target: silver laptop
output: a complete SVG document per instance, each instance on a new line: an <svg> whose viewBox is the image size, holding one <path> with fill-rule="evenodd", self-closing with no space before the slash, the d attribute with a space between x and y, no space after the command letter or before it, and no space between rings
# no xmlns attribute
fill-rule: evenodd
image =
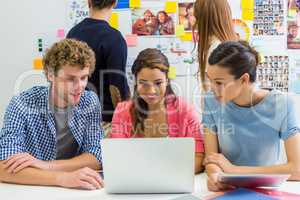
<svg viewBox="0 0 300 200"><path fill-rule="evenodd" d="M189 193L193 192L194 186L194 171L195 143L193 138L144 138L142 139L106 139L102 140L102 148L103 166L105 189L107 193Z"/></svg>

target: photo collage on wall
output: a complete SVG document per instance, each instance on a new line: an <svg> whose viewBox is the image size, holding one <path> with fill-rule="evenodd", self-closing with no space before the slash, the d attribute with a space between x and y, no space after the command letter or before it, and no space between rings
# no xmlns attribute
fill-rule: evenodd
<svg viewBox="0 0 300 200"><path fill-rule="evenodd" d="M287 45L288 49L300 49L300 0L289 0L288 3L288 7L287 26Z"/></svg>
<svg viewBox="0 0 300 200"><path fill-rule="evenodd" d="M288 92L289 78L289 57L286 55L282 56L284 55L277 56L271 55L273 56L264 56L264 61L258 65L257 72L257 82L260 85L257 85L261 88L268 89L276 89L284 92Z"/></svg>
<svg viewBox="0 0 300 200"><path fill-rule="evenodd" d="M254 20L253 22L254 36L273 36L284 35L284 0L257 0L255 1L254 12Z"/></svg>

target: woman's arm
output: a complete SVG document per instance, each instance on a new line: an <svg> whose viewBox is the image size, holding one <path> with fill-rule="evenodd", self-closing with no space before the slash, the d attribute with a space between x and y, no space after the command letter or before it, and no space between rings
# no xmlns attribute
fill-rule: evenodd
<svg viewBox="0 0 300 200"><path fill-rule="evenodd" d="M204 153L195 153L195 174L197 174L203 171L204 167L203 169L203 165Z"/></svg>
<svg viewBox="0 0 300 200"><path fill-rule="evenodd" d="M210 191L218 191L223 190L232 189L232 186L220 183L218 180L218 174L223 173L223 169L216 164L212 163L205 164L204 162L207 176L208 176L207 182L207 186ZM218 143L218 139L216 133L215 133L211 130L207 128L204 129L205 151L205 156L207 156L213 154L217 154L219 150Z"/></svg>
<svg viewBox="0 0 300 200"><path fill-rule="evenodd" d="M300 181L300 134L298 133L288 138L285 142L285 147L287 158L287 162L288 163L284 164L269 166L257 167L241 166L237 166L233 165L232 167L225 166L224 163L219 166L227 173L244 173L242 174L251 173L270 173L268 174L277 173L282 173L291 174L290 180Z"/></svg>

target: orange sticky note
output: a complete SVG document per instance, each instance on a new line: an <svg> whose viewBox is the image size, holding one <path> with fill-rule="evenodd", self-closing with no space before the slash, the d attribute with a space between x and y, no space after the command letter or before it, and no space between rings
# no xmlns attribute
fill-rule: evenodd
<svg viewBox="0 0 300 200"><path fill-rule="evenodd" d="M193 36L192 33L188 32L186 33L180 37L182 41L192 41L193 40Z"/></svg>
<svg viewBox="0 0 300 200"><path fill-rule="evenodd" d="M119 27L119 17L118 13L114 12L111 14L111 16L109 22L110 26L116 29L120 28Z"/></svg>
<svg viewBox="0 0 300 200"><path fill-rule="evenodd" d="M254 20L254 10L242 10L242 19L245 20L250 20L248 21Z"/></svg>
<svg viewBox="0 0 300 200"><path fill-rule="evenodd" d="M129 3L129 7L132 8L140 8L141 6L141 1L139 0L130 0Z"/></svg>
<svg viewBox="0 0 300 200"><path fill-rule="evenodd" d="M168 13L176 13L177 11L177 2L175 2L167 1L165 7L165 11Z"/></svg>
<svg viewBox="0 0 300 200"><path fill-rule="evenodd" d="M134 35L126 35L125 39L128 47L130 47L137 46L138 42L138 38L137 35L133 34Z"/></svg>
<svg viewBox="0 0 300 200"><path fill-rule="evenodd" d="M35 70L39 70L43 69L43 67L42 58L35 58L33 61L33 67Z"/></svg>

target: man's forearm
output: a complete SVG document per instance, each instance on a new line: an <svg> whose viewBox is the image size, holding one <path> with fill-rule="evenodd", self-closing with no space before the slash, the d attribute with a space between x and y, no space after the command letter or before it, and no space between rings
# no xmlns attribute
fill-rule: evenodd
<svg viewBox="0 0 300 200"><path fill-rule="evenodd" d="M83 153L83 154L68 160L59 160L49 161L49 170L58 171L72 171L77 170L84 167L88 167L95 170L99 170L101 169L101 165L97 159L96 160L95 156L89 153Z"/></svg>
<svg viewBox="0 0 300 200"><path fill-rule="evenodd" d="M4 169L4 165L3 162L5 161L0 161L0 182L12 183L28 185L34 185L55 186L59 186L58 181L58 177L64 172L58 172L42 170L29 167L25 169L24 169L18 173L9 173Z"/></svg>

